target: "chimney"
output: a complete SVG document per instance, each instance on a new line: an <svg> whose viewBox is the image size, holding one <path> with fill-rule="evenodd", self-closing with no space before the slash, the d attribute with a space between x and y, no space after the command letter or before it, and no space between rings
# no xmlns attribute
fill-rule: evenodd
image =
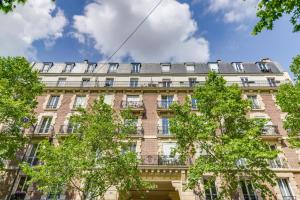
<svg viewBox="0 0 300 200"><path fill-rule="evenodd" d="M85 59L84 62L86 64L90 63L89 62L88 59Z"/></svg>

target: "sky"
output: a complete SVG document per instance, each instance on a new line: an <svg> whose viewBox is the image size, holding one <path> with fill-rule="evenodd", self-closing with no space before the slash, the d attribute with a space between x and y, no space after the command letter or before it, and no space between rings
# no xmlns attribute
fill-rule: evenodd
<svg viewBox="0 0 300 200"><path fill-rule="evenodd" d="M41 61L66 62L71 61L80 62L86 59L92 62L107 62L110 57L128 36L156 5L158 6L137 31L113 57L109 62L202 62L215 61L219 59L225 62L244 61L258 61L263 58L269 58L278 62L287 70L292 58L300 52L300 33L293 33L287 15L276 22L273 31L264 31L256 36L251 35L251 30L257 21L256 14L257 0L163 0L159 4L159 0L59 0L54 3L50 0L30 0L24 5L18 5L14 11L8 14L0 13L0 56L24 56L31 61Z"/></svg>

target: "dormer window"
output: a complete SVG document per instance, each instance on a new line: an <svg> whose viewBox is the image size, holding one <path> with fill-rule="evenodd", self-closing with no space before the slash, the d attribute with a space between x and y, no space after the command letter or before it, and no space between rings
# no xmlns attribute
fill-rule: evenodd
<svg viewBox="0 0 300 200"><path fill-rule="evenodd" d="M39 71L43 73L44 73L48 72L51 68L53 64L54 63L44 63L44 64L41 70Z"/></svg>
<svg viewBox="0 0 300 200"><path fill-rule="evenodd" d="M170 71L170 69L171 65L167 63L163 64L161 64L161 69L163 73L169 73Z"/></svg>
<svg viewBox="0 0 300 200"><path fill-rule="evenodd" d="M115 73L117 71L119 64L117 63L109 63L108 73Z"/></svg>
<svg viewBox="0 0 300 200"><path fill-rule="evenodd" d="M132 66L131 73L139 73L141 68L141 63L132 63Z"/></svg>
<svg viewBox="0 0 300 200"><path fill-rule="evenodd" d="M258 62L260 63L257 63L257 65L262 72L270 72L270 68L266 65L268 64L263 62Z"/></svg>
<svg viewBox="0 0 300 200"><path fill-rule="evenodd" d="M219 71L218 63L210 63L208 64L211 71L218 73Z"/></svg>
<svg viewBox="0 0 300 200"><path fill-rule="evenodd" d="M88 73L93 73L96 68L97 64L93 63L90 63L90 65L89 63L85 72Z"/></svg>
<svg viewBox="0 0 300 200"><path fill-rule="evenodd" d="M240 62L235 62L237 63L232 63L232 64L234 68L237 72L244 72L244 68L242 63Z"/></svg>
<svg viewBox="0 0 300 200"><path fill-rule="evenodd" d="M73 69L75 65L74 63L66 63L66 65L63 71L64 72L68 73L72 72Z"/></svg>
<svg viewBox="0 0 300 200"><path fill-rule="evenodd" d="M195 70L195 65L193 64L188 64L184 65L186 66L186 71L189 73L193 73Z"/></svg>

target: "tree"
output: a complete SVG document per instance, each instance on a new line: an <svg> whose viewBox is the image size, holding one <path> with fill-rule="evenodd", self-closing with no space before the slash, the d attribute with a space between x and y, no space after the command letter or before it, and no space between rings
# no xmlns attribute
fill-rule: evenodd
<svg viewBox="0 0 300 200"><path fill-rule="evenodd" d="M276 183L276 175L269 167L268 161L274 159L279 152L275 150L271 150L267 143L262 140L261 135L265 121L257 119L250 119L245 117L250 107L249 101L242 99L242 92L237 85L226 86L226 82L223 77L219 76L215 73L210 73L204 86L198 86L194 91L193 96L197 101L198 114L191 110L191 106L188 101L183 105L176 104L171 107L174 112L174 118L170 120L171 131L175 136L177 140L177 146L175 152L179 154L182 160L189 162L188 182L187 187L194 190L200 196L204 195L204 190L200 187L199 183L205 180L211 183L215 180L220 179L221 189L217 199L236 199L239 186L242 182L251 183L264 199L272 194L269 188Z"/></svg>
<svg viewBox="0 0 300 200"><path fill-rule="evenodd" d="M272 30L274 25L274 22L283 16L284 14L291 15L290 22L292 23L293 27L293 31L296 32L300 31L300 1L298 0L281 0L283 1L275 0L261 0L258 5L257 16L259 19L259 21L255 26L252 33L255 35L259 33L263 30L265 29Z"/></svg>
<svg viewBox="0 0 300 200"><path fill-rule="evenodd" d="M284 121L284 128L289 131L288 132L289 139L288 140L290 144L294 147L299 148L300 146L300 91L300 55L294 57L292 63L290 67L291 71L294 73L296 80L294 84L290 83L284 84L279 87L278 93L276 97L277 104L279 105L282 111L287 113L287 115Z"/></svg>
<svg viewBox="0 0 300 200"><path fill-rule="evenodd" d="M74 133L66 138L58 145L54 145L46 141L41 142L39 148L38 159L43 164L31 167L26 164L23 165L23 170L27 175L31 177L30 183L36 183L39 190L45 193L53 192L53 188L60 188L58 189L67 188L79 192L82 200L89 199L94 199L97 197L102 197L110 187L115 186L121 193L133 189L139 189L148 186L141 178L137 167L139 162L135 153L130 150L131 140L126 136L132 130L133 126L129 123L124 124L114 113L110 106L104 103L104 99L102 96L100 100L96 100L92 106L88 109L79 109L79 113L71 118L73 127L77 127ZM123 117L129 118L131 115L127 113L122 113Z"/></svg>
<svg viewBox="0 0 300 200"><path fill-rule="evenodd" d="M13 10L16 6L18 4L24 4L28 1L26 0L0 0L0 11L4 11L2 12L7 13L13 11ZM52 0L53 2L56 0Z"/></svg>
<svg viewBox="0 0 300 200"><path fill-rule="evenodd" d="M0 123L2 127L0 131L0 171L4 166L4 162L7 160L16 160L16 152L22 148L26 140L23 136L22 129L28 127L35 121L34 110L37 104L36 98L42 91L43 86L38 77L38 72L33 70L30 63L25 58L19 57L0 57Z"/></svg>

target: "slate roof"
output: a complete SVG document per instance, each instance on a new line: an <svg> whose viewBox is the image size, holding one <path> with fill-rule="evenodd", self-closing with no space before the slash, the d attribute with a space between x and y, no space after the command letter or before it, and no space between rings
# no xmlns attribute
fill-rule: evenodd
<svg viewBox="0 0 300 200"><path fill-rule="evenodd" d="M162 72L161 65L160 63L141 63L141 69L139 74L145 74L143 75L150 74L156 75L163 74L175 74L173 75L191 74L191 72L187 72L186 67L186 63L170 63L170 72L166 73ZM262 72L258 67L256 62L242 62L244 68L244 72L237 72L233 67L232 63L228 63L218 62L219 74L241 74L245 73L252 74L266 74L266 72ZM109 63L104 64L102 63L98 63L94 73L101 74L131 74L132 67L132 63L120 63L116 72L108 73ZM43 74L62 73L65 68L66 64L71 62L60 63L42 62L34 63L33 68L40 70L42 69L45 63L52 65L48 72L40 72ZM193 74L207 74L210 70L209 63L187 63L190 65L195 65ZM71 74L85 73L86 70L89 63L87 62L76 62ZM268 73L281 73L283 72L280 67L276 62L268 61L270 62L265 62L270 70ZM215 61L210 63L216 63Z"/></svg>

